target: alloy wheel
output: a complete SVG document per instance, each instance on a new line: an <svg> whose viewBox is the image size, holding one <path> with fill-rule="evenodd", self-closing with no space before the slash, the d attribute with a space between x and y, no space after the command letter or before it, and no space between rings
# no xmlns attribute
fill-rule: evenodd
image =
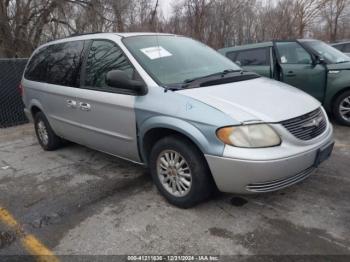
<svg viewBox="0 0 350 262"><path fill-rule="evenodd" d="M37 130L40 141L45 145L49 144L48 143L49 138L48 135L47 129L44 122L43 121L39 121L37 125Z"/></svg>
<svg viewBox="0 0 350 262"><path fill-rule="evenodd" d="M162 152L159 156L157 160L157 173L160 181L162 185L167 192L174 196L179 197L183 197L187 195L190 191L192 184L192 174L189 166L186 160L182 155L175 151L171 150L167 150Z"/></svg>
<svg viewBox="0 0 350 262"><path fill-rule="evenodd" d="M347 121L350 121L350 96L347 97L346 96L340 104L339 111L342 118Z"/></svg>

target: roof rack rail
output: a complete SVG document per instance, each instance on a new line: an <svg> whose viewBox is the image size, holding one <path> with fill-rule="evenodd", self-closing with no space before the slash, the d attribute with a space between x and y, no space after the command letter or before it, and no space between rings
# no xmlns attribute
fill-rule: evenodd
<svg viewBox="0 0 350 262"><path fill-rule="evenodd" d="M104 32L91 32L89 33L75 33L70 35L69 37L83 36L86 35L97 34L102 33Z"/></svg>

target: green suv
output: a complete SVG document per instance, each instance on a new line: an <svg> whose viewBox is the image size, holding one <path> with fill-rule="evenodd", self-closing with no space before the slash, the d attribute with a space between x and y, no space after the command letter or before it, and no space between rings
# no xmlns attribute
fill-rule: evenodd
<svg viewBox="0 0 350 262"><path fill-rule="evenodd" d="M308 93L323 103L326 110L341 124L350 126L350 58L340 51L321 41L309 39L304 40L286 41L277 41L220 49L219 52L226 56L234 62L248 71L253 71L263 76L275 79L286 83L296 87Z"/></svg>

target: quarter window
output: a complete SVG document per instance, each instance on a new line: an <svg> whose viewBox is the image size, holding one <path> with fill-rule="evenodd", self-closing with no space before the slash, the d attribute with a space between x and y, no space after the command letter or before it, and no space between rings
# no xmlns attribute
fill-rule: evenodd
<svg viewBox="0 0 350 262"><path fill-rule="evenodd" d="M259 49L254 49L242 51L228 53L227 56L234 62L242 66L266 66L270 65L269 52L269 48L257 48Z"/></svg>
<svg viewBox="0 0 350 262"><path fill-rule="evenodd" d="M38 52L31 60L26 71L25 76L29 80L65 86L75 87L79 86L81 65L83 56L84 56L85 41L75 41L73 42L68 42L45 47Z"/></svg>
<svg viewBox="0 0 350 262"><path fill-rule="evenodd" d="M279 55L280 61L283 64L311 64L312 60L311 56L301 45L296 42L278 42L280 43L276 43Z"/></svg>
<svg viewBox="0 0 350 262"><path fill-rule="evenodd" d="M103 40L95 40L90 49L86 65L85 86L97 88L107 88L108 86L105 81L106 75L109 71L115 70L119 70L123 71L128 75L130 79L133 79L135 70L134 69L122 51L116 44L109 41Z"/></svg>
<svg viewBox="0 0 350 262"><path fill-rule="evenodd" d="M25 72L25 78L32 81L42 82L46 82L47 80L48 66L48 60L50 56L49 48L47 47L42 47L32 58L29 63Z"/></svg>

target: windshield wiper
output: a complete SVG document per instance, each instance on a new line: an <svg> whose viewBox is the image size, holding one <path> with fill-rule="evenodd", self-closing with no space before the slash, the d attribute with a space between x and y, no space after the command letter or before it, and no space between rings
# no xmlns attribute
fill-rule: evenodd
<svg viewBox="0 0 350 262"><path fill-rule="evenodd" d="M221 78L226 77L224 76L230 73L240 73L242 76L244 71L242 70L238 70L228 69L223 71L208 75L186 80L182 83L175 84L171 84L164 86L164 91L165 93L169 91L177 91L182 90L189 86L189 84L194 82L198 80L205 79L216 76L221 76Z"/></svg>
<svg viewBox="0 0 350 262"><path fill-rule="evenodd" d="M164 91L165 93L169 91L178 91L183 89L183 87L181 85L177 84L175 85L170 85L164 86Z"/></svg>
<svg viewBox="0 0 350 262"><path fill-rule="evenodd" d="M223 77L227 74L231 73L240 72L242 74L243 74L243 70L238 70L228 69L226 70L212 74L211 74L204 76L199 77L185 80L184 83L184 84L188 84L198 80L220 75L222 77Z"/></svg>

